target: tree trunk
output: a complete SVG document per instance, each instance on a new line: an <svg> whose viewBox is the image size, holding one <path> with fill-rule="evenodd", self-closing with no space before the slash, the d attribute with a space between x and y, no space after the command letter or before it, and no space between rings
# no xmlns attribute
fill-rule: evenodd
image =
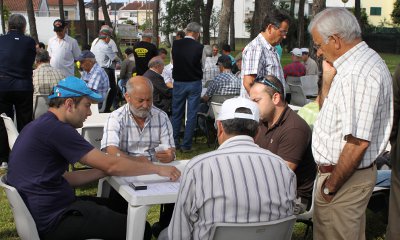
<svg viewBox="0 0 400 240"><path fill-rule="evenodd" d="M235 33L234 16L234 2L233 0L231 5L230 20L230 33L229 31L230 37L230 43L231 51L235 51Z"/></svg>
<svg viewBox="0 0 400 240"><path fill-rule="evenodd" d="M297 47L301 47L300 48L304 46L305 35L304 30L304 14L305 0L300 0L299 3L298 20L298 30L297 43Z"/></svg>
<svg viewBox="0 0 400 240"><path fill-rule="evenodd" d="M85 12L84 0L78 0L79 6L80 23L81 39L80 37L82 47L88 44L87 28Z"/></svg>
<svg viewBox="0 0 400 240"><path fill-rule="evenodd" d="M203 4L203 0L194 0L194 8L195 10L193 12L193 21L200 24L200 21L201 7Z"/></svg>
<svg viewBox="0 0 400 240"><path fill-rule="evenodd" d="M94 19L94 27L93 32L94 30L94 35L96 35L99 31L99 0L94 0L93 3Z"/></svg>
<svg viewBox="0 0 400 240"><path fill-rule="evenodd" d="M36 26L35 16L34 11L33 3L32 0L26 0L26 6L27 10L28 18L30 29L30 35L35 41L37 43L39 42L38 37Z"/></svg>
<svg viewBox="0 0 400 240"><path fill-rule="evenodd" d="M355 16L361 28L363 28L361 17L361 5L360 0L355 0L355 7L354 12L355 10Z"/></svg>
<svg viewBox="0 0 400 240"><path fill-rule="evenodd" d="M64 0L58 0L58 10L60 14L60 18L61 20L65 20L64 13Z"/></svg>
<svg viewBox="0 0 400 240"><path fill-rule="evenodd" d="M112 26L108 12L107 6L105 0L100 0L101 5L103 14L104 16L105 23L112 28L114 26ZM112 33L113 40L115 41L118 51L118 57L121 59L123 59L123 56L120 48L119 39L117 38L115 28L114 31Z"/></svg>
<svg viewBox="0 0 400 240"><path fill-rule="evenodd" d="M6 34L5 24L4 13L4 7L3 0L0 0L0 7L1 21L2 33L5 34Z"/></svg>
<svg viewBox="0 0 400 240"><path fill-rule="evenodd" d="M260 31L260 26L262 26L262 23L267 13L271 11L273 8L273 4L274 0L255 0L255 8L252 20L250 37L252 39L256 37Z"/></svg>
<svg viewBox="0 0 400 240"><path fill-rule="evenodd" d="M312 15L314 16L326 8L326 0L315 0L313 1L312 10ZM317 63L319 67L319 70L322 71L322 59L317 59L316 52L313 46L314 46L314 43L312 37L310 39L310 57L317 60Z"/></svg>
<svg viewBox="0 0 400 240"><path fill-rule="evenodd" d="M160 0L156 0L154 1L153 10L153 17L152 24L153 38L152 40L153 42L156 46L158 49L159 43L158 39L159 25L159 20L158 20Z"/></svg>
<svg viewBox="0 0 400 240"><path fill-rule="evenodd" d="M294 20L294 17L295 13L294 15L295 3L296 1L295 0L291 0L290 5L290 15Z"/></svg>
<svg viewBox="0 0 400 240"><path fill-rule="evenodd" d="M228 44L228 37L230 21L230 15L232 2L235 0L223 0L222 2L222 6L221 11L219 24L218 41L219 48L222 49L222 47L224 44Z"/></svg>
<svg viewBox="0 0 400 240"><path fill-rule="evenodd" d="M203 35L203 44L208 45L210 44L210 24L212 12L212 9L214 1L212 0L207 0L206 6L202 5L202 17Z"/></svg>

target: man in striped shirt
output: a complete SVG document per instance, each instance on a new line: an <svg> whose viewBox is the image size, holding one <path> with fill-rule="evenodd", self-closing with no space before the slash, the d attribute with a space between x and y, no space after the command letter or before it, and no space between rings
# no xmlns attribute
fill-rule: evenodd
<svg viewBox="0 0 400 240"><path fill-rule="evenodd" d="M241 73L242 83L241 96L246 96L247 98L251 87L256 77L259 76L263 77L267 75L272 75L277 77L285 87L285 81L283 72L278 54L275 48L283 39L285 39L288 32L289 24L289 16L278 10L274 10L265 17L261 30L257 37L250 42L245 48L243 52L242 69Z"/></svg>
<svg viewBox="0 0 400 240"><path fill-rule="evenodd" d="M319 57L323 56L323 87L321 97L322 107L318 118L314 126L312 141L312 147L314 158L318 166L317 186L315 193L315 204L313 220L314 226L313 239L365 239L365 211L376 181L376 168L375 159L385 148L388 142L392 126L393 114L393 99L391 74L381 57L361 39L361 29L354 15L344 8L329 8L316 15L310 24L309 28Z"/></svg>
<svg viewBox="0 0 400 240"><path fill-rule="evenodd" d="M187 164L182 178L178 197L171 222L168 229L168 239L174 240L187 239L210 239L212 225L217 222L238 223L265 222L287 217L293 214L296 186L296 176L287 166L281 158L257 146L253 141L257 133L259 117L259 111L256 104L245 98L234 98L226 100L223 104L217 120L218 130L218 140L221 145L217 150L197 156Z"/></svg>

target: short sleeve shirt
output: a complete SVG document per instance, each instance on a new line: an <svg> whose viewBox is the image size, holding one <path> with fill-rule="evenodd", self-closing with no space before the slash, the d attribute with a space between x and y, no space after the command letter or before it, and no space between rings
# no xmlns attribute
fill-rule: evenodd
<svg viewBox="0 0 400 240"><path fill-rule="evenodd" d="M108 76L104 70L96 63L92 68L88 74L86 71L83 71L82 76L82 80L83 80L87 83L88 87L93 89L97 91L98 93L102 95L103 99L105 99L107 92L110 87L109 86L109 80Z"/></svg>
<svg viewBox="0 0 400 240"><path fill-rule="evenodd" d="M59 121L55 115L51 112L47 112L36 120L24 127L15 143L9 160L8 183L16 188L20 194L32 215L35 221L39 233L42 234L50 230L60 219L65 210L75 199L74 190L62 176L68 169L69 164L74 164L94 148L70 125Z"/></svg>
<svg viewBox="0 0 400 240"><path fill-rule="evenodd" d="M172 126L167 114L161 110L153 106L150 113L145 122L144 128L141 129L133 118L129 109L129 105L125 103L125 105L111 113L104 128L103 137L101 143L101 149L105 148L109 146L116 146L122 151L129 155L134 156L140 155L150 157L150 152L148 152L161 144L165 145L169 148L175 147L173 136Z"/></svg>
<svg viewBox="0 0 400 240"><path fill-rule="evenodd" d="M240 93L240 80L231 72L223 72L218 75L214 80L210 82L206 92L205 96L211 97L214 95L239 95Z"/></svg>
<svg viewBox="0 0 400 240"><path fill-rule="evenodd" d="M58 69L62 70L65 76L74 76L74 60L77 59L81 52L78 44L76 40L67 35L65 35L64 39L60 39L56 36L51 38L48 43L48 50L50 58L51 56L50 62L51 66Z"/></svg>

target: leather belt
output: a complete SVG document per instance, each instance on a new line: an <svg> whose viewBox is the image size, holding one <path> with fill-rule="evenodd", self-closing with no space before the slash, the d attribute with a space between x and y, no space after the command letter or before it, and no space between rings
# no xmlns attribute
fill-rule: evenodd
<svg viewBox="0 0 400 240"><path fill-rule="evenodd" d="M333 172L333 169L334 171L336 165L318 165L317 168L318 172L321 173L329 173ZM375 162L372 163L372 164L366 167L355 169L358 170L363 170L368 169L374 166L375 164Z"/></svg>

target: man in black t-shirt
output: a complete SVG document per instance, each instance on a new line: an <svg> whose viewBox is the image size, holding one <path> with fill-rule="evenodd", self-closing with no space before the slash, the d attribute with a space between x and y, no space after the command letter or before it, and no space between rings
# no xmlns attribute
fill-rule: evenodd
<svg viewBox="0 0 400 240"><path fill-rule="evenodd" d="M151 42L152 36L152 32L147 30L142 34L142 40L134 45L134 54L136 65L137 75L143 75L148 69L148 64L150 60L151 59L156 56L158 56L158 52L157 47L153 44Z"/></svg>

